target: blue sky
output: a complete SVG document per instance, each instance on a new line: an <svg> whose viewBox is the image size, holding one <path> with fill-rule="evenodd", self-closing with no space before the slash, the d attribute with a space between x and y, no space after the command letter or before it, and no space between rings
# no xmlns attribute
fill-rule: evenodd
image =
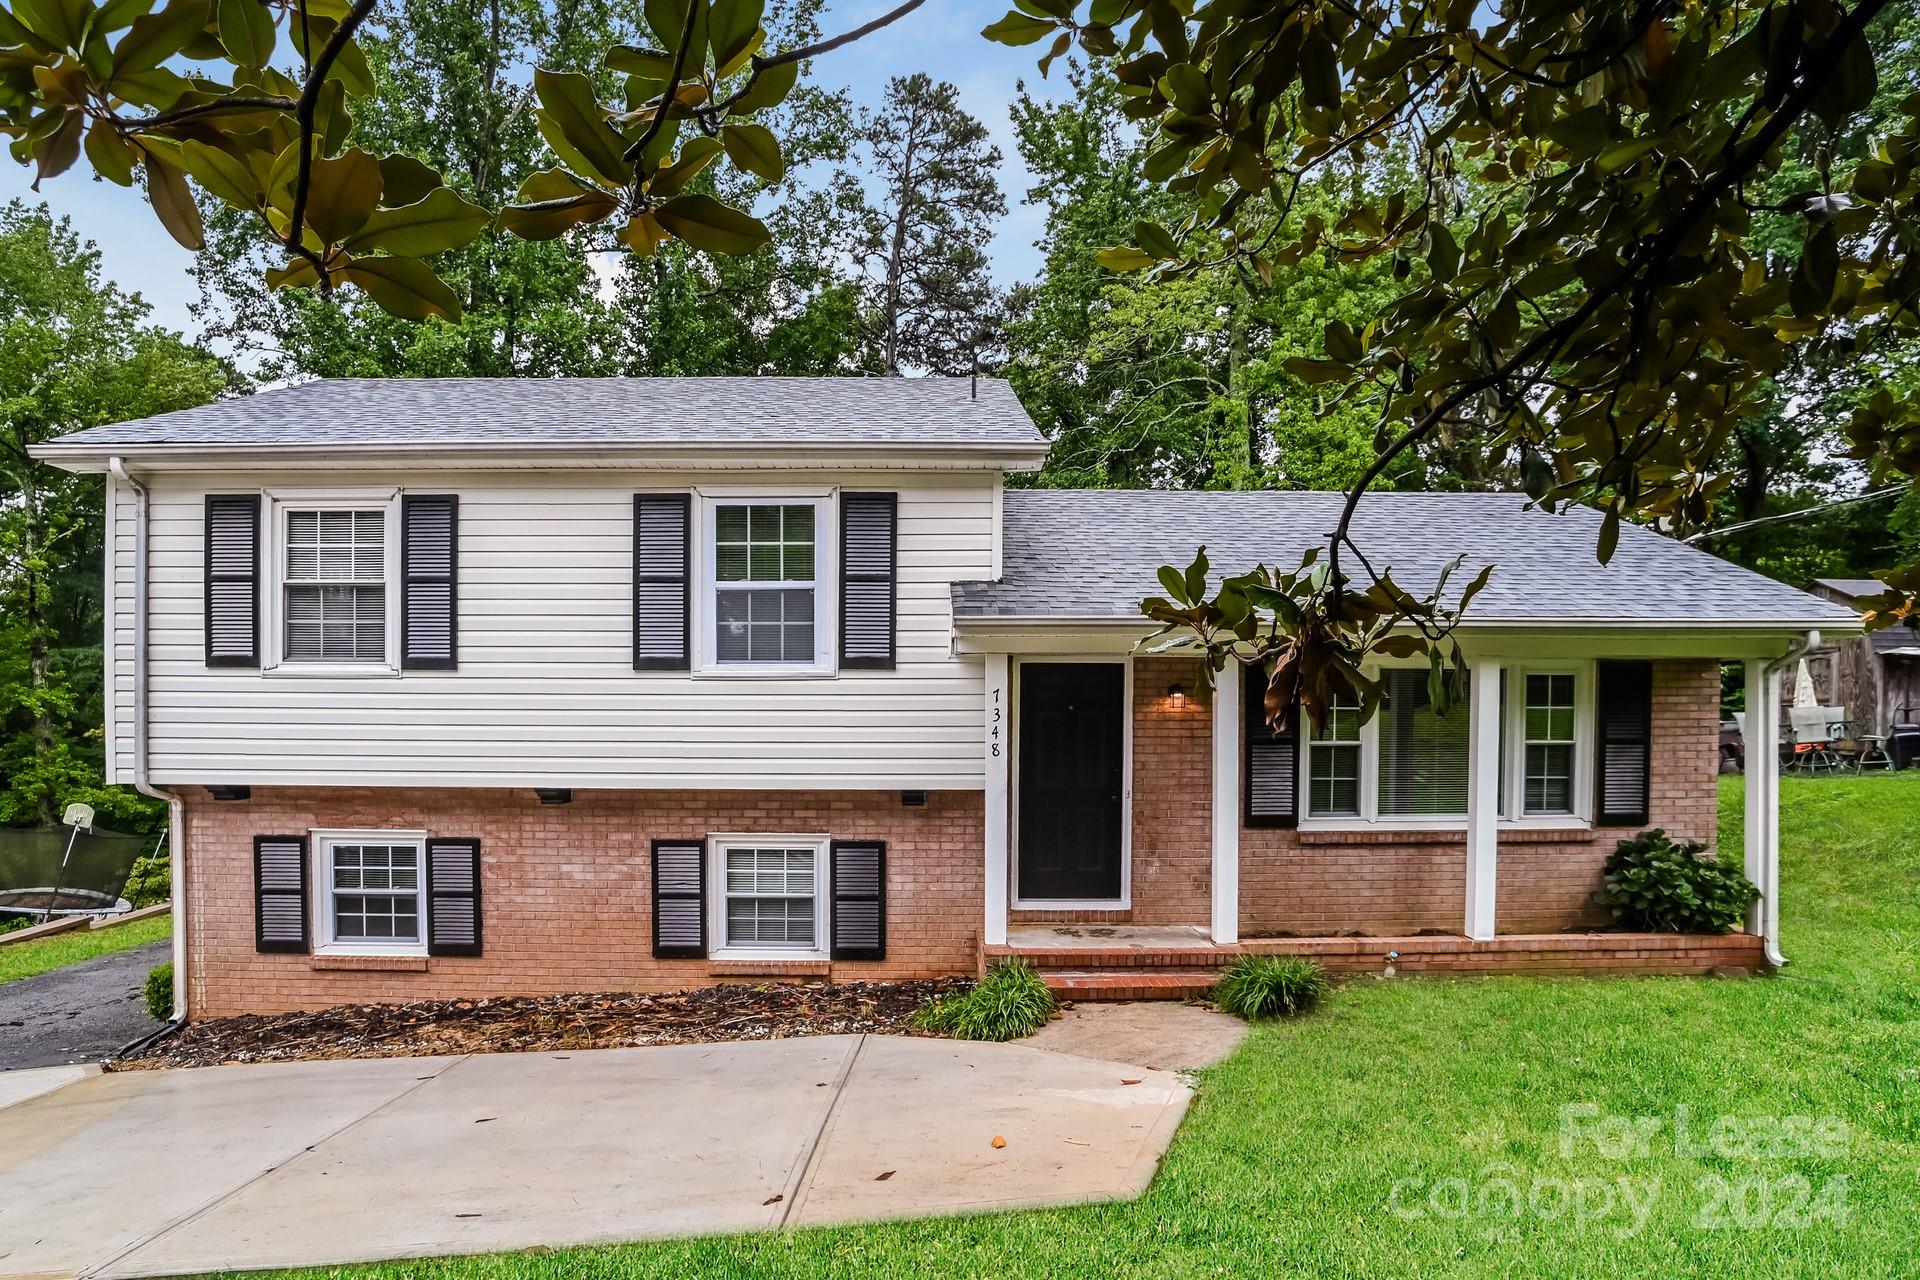
<svg viewBox="0 0 1920 1280"><path fill-rule="evenodd" d="M1010 213L999 226L992 251L994 274L1002 286L1033 278L1042 257L1032 245L1042 226L1042 212L1019 205L1029 182L1013 143L1007 109L1022 78L1039 94L1061 92L1061 68L1050 82L1041 82L1035 63L1039 47L1012 49L985 41L978 32L1009 9L1008 0L933 0L893 26L815 62L815 76L821 84L849 86L860 103L877 102L889 76L921 71L956 84L967 109L986 123L1004 156L1001 178ZM196 328L186 309L196 293L188 272L192 256L166 236L139 193L95 180L84 163L45 184L37 197L30 191L31 170L0 158L0 202L16 197L44 201L56 214L70 217L78 234L100 245L105 273L124 288L140 292L152 304L156 321L192 333ZM897 0L829 0L822 29L830 35L859 25L892 7Z"/></svg>

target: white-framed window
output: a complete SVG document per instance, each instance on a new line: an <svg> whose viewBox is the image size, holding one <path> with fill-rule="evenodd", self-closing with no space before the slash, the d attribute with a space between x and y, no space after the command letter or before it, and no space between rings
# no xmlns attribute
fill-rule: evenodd
<svg viewBox="0 0 1920 1280"><path fill-rule="evenodd" d="M264 558L270 572L266 595L267 668L284 672L390 673L399 670L398 495L392 490L326 494L282 493L268 495L270 542Z"/></svg>
<svg viewBox="0 0 1920 1280"><path fill-rule="evenodd" d="M717 492L700 493L700 538L701 590L695 616L698 668L708 674L769 674L828 673L833 669L835 580L834 504L830 495Z"/></svg>
<svg viewBox="0 0 1920 1280"><path fill-rule="evenodd" d="M1303 826L1459 827L1467 819L1470 758L1470 700L1455 697L1444 716L1432 709L1426 666L1387 666L1377 674L1386 687L1386 699L1371 720L1360 725L1355 705L1337 701L1322 728L1304 733L1300 778ZM1506 668L1500 702L1501 818L1515 825L1583 824L1590 814L1593 752L1592 663L1560 663Z"/></svg>
<svg viewBox="0 0 1920 1280"><path fill-rule="evenodd" d="M388 954L427 954L424 831L311 831L318 924L316 934L319 950L347 953Z"/></svg>
<svg viewBox="0 0 1920 1280"><path fill-rule="evenodd" d="M710 930L715 955L755 958L821 958L827 955L827 872L829 841L824 835L711 835L709 842L711 863L709 872Z"/></svg>

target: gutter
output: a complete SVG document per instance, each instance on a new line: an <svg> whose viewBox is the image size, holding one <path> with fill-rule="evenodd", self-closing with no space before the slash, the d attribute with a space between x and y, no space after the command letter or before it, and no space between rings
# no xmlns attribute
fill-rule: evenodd
<svg viewBox="0 0 1920 1280"><path fill-rule="evenodd" d="M127 485L137 495L134 564L134 675L133 720L134 788L138 793L167 803L172 914L173 1016L167 1027L175 1030L186 1021L187 955L187 926L185 877L184 802L177 794L154 787L149 778L148 749L148 583L150 496L146 487L129 473L117 454L108 460L108 471L118 483ZM112 573L108 573L108 588L111 593Z"/></svg>
<svg viewBox="0 0 1920 1280"><path fill-rule="evenodd" d="M1776 747L1772 795L1768 797L1767 822L1771 829L1770 839L1766 840L1760 867L1760 931L1766 962L1777 969L1788 964L1779 946L1779 889L1778 768ZM1767 662L1763 668L1762 697L1772 692L1772 676L1819 646L1821 638L1820 630L1810 629L1805 635L1791 642L1780 657ZM1746 820L1751 823L1755 816L1749 812Z"/></svg>

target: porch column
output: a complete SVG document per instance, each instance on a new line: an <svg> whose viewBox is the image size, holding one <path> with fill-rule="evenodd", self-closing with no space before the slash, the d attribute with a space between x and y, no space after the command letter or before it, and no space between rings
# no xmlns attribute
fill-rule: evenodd
<svg viewBox="0 0 1920 1280"><path fill-rule="evenodd" d="M1009 656L985 654L983 745L984 789L984 895L983 945L1001 946L1007 942L1009 859L1008 815L1009 807L1010 714Z"/></svg>
<svg viewBox="0 0 1920 1280"><path fill-rule="evenodd" d="M1500 691L1501 668L1498 663L1478 660L1469 662L1469 752L1464 934L1473 940L1491 940L1495 935L1495 923L1499 810Z"/></svg>
<svg viewBox="0 0 1920 1280"><path fill-rule="evenodd" d="M1233 945L1238 943L1239 881L1241 698L1242 667L1238 661L1230 660L1216 678L1212 711L1211 878L1211 940L1217 945Z"/></svg>
<svg viewBox="0 0 1920 1280"><path fill-rule="evenodd" d="M1783 963L1778 948L1779 903L1778 794L1781 672L1765 659L1748 659L1745 664L1746 681L1744 806L1744 871L1761 895L1748 915L1747 930L1762 937L1769 964Z"/></svg>

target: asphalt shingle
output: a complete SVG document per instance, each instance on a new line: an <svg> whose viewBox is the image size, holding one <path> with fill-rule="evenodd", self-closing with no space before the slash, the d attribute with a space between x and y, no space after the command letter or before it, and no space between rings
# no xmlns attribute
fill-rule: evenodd
<svg viewBox="0 0 1920 1280"><path fill-rule="evenodd" d="M745 443L1043 445L1043 438L1004 380L980 378L976 399L966 378L864 378L742 377L735 378L419 379L326 379L70 434L57 440L60 446L217 445L227 446L465 444L708 444Z"/></svg>
<svg viewBox="0 0 1920 1280"><path fill-rule="evenodd" d="M1770 623L1856 627L1853 612L1641 527L1627 525L1610 564L1602 566L1594 555L1602 517L1585 507L1556 514L1530 508L1524 495L1377 493L1364 497L1353 525L1354 540L1374 564L1416 595L1430 589L1442 567L1459 554L1466 558L1453 583L1462 588L1485 563L1496 565L1488 585L1469 610L1473 623L1532 622L1550 619L1644 623ZM961 618L1027 617L1134 618L1145 596L1164 594L1155 577L1161 564L1186 565L1203 543L1214 567L1213 582L1262 562L1289 570L1334 527L1345 495L1322 492L1219 492L1012 490L1005 493L1002 581L957 583L953 589L954 613Z"/></svg>

